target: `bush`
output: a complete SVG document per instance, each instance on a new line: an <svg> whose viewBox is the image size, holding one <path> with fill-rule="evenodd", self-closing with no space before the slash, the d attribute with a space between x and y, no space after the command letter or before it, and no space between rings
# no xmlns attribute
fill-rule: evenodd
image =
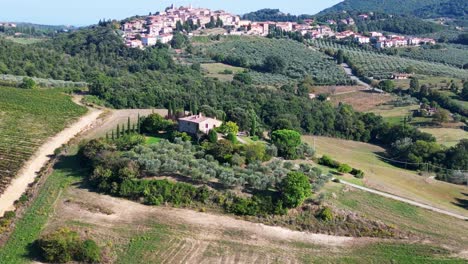
<svg viewBox="0 0 468 264"><path fill-rule="evenodd" d="M361 170L353 168L351 172L352 176L353 174L355 178L359 178L360 179L364 178L364 172Z"/></svg>
<svg viewBox="0 0 468 264"><path fill-rule="evenodd" d="M318 216L318 218L324 221L328 221L326 222L332 221L334 217L333 214L332 210L328 207L324 207L321 211Z"/></svg>
<svg viewBox="0 0 468 264"><path fill-rule="evenodd" d="M98 246L93 240L87 239L82 243L82 247L80 252L78 252L77 256L77 260L80 261L88 263L99 263L101 260L101 250Z"/></svg>
<svg viewBox="0 0 468 264"><path fill-rule="evenodd" d="M64 263L72 261L79 261L91 263L95 263L100 261L101 250L93 240L89 240L82 241L77 233L67 228L63 228L44 236L37 241L41 256L43 257L45 261L55 263Z"/></svg>
<svg viewBox="0 0 468 264"><path fill-rule="evenodd" d="M330 157L326 155L324 155L319 159L318 163L325 166L332 168L338 168L340 165L340 163L334 160Z"/></svg>
<svg viewBox="0 0 468 264"><path fill-rule="evenodd" d="M337 171L341 173L349 173L353 170L349 165L345 164L340 164L337 170Z"/></svg>

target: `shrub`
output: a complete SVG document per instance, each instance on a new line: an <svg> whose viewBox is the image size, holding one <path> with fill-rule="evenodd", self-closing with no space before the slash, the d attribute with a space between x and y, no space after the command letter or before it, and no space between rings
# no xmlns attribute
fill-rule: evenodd
<svg viewBox="0 0 468 264"><path fill-rule="evenodd" d="M326 222L332 221L334 217L331 208L327 207L324 207L320 212L318 216L318 218L324 221L328 221Z"/></svg>
<svg viewBox="0 0 468 264"><path fill-rule="evenodd" d="M47 262L58 263L64 263L76 260L80 252L82 247L81 242L79 235L75 232L67 228L64 228L54 232L46 235L41 238L37 243L39 247L41 255Z"/></svg>
<svg viewBox="0 0 468 264"><path fill-rule="evenodd" d="M338 172L343 173L349 173L353 170L352 169L349 165L345 164L340 164L337 170Z"/></svg>
<svg viewBox="0 0 468 264"><path fill-rule="evenodd" d="M324 155L319 159L318 163L325 166L333 168L338 168L340 165L340 163L334 160L330 157L326 155Z"/></svg>
<svg viewBox="0 0 468 264"><path fill-rule="evenodd" d="M237 138L235 134L231 132L226 136L227 140L228 140L235 144L237 143Z"/></svg>
<svg viewBox="0 0 468 264"><path fill-rule="evenodd" d="M354 177L362 179L363 177L364 179L364 172L361 170L353 168L351 172L352 175L354 175Z"/></svg>
<svg viewBox="0 0 468 264"><path fill-rule="evenodd" d="M97 244L93 240L87 239L82 244L81 250L77 253L76 260L88 263L99 263L101 260L101 250Z"/></svg>

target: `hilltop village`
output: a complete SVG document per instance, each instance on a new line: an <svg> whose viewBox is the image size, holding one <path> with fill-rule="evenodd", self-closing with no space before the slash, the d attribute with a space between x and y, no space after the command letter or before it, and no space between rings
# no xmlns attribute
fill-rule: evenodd
<svg viewBox="0 0 468 264"><path fill-rule="evenodd" d="M247 20L242 20L240 16L229 13L222 10L213 11L206 8L193 8L191 5L186 7L176 7L172 5L163 12L159 12L153 15L134 19L127 22L123 23L122 27L124 40L127 46L135 48L142 48L155 45L159 42L167 44L171 42L176 31L180 32L184 32L191 36L200 34L193 31L204 29L219 28L227 29L225 35L236 35L267 36L273 30L287 32L297 32L307 39L334 38L339 40L344 39L351 39L358 43L373 45L377 48L385 48L409 46L418 46L422 44L435 44L436 40L429 38L410 37L397 35L385 35L380 32L376 32L360 33L348 30L341 32L335 31L333 25L343 23L347 25L351 25L355 24L354 19L350 18L338 21L328 20L326 24L318 24L312 19L306 19L300 22L258 22ZM367 19L368 14L361 14L358 19Z"/></svg>

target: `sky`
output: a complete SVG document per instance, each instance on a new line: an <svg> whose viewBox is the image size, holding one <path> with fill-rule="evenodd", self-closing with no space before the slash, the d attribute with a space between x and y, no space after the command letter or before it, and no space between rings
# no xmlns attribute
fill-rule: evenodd
<svg viewBox="0 0 468 264"><path fill-rule="evenodd" d="M191 4L195 7L204 7L216 10L221 9L236 14L242 14L264 8L277 8L284 12L294 14L314 14L341 1L342 0L193 0L189 1L183 0L174 0L170 1L164 0L55 0L0 0L0 21L9 22L28 22L40 24L55 25L68 25L83 26L97 23L101 18L112 19L121 19L135 15L145 15L151 12L162 11L168 6L173 3L177 6Z"/></svg>

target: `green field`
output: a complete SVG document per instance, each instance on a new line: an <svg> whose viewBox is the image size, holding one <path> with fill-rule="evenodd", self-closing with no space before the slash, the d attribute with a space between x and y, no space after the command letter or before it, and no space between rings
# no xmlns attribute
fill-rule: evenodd
<svg viewBox="0 0 468 264"><path fill-rule="evenodd" d="M37 43L45 41L45 39L37 38L22 38L9 37L5 38L7 39L14 42L21 44L28 45Z"/></svg>
<svg viewBox="0 0 468 264"><path fill-rule="evenodd" d="M419 109L419 106L415 105L403 107L396 107L389 105L384 105L376 108L369 112L371 112L381 116L388 122L392 124L399 124L403 122L404 117L407 117L412 114L412 111Z"/></svg>
<svg viewBox="0 0 468 264"><path fill-rule="evenodd" d="M205 64L201 64L202 69L204 69L207 73L207 77L218 78L219 80L226 81L232 81L234 74L241 72L245 70L244 68L231 66L226 64L218 63L203 63ZM231 73L228 72L233 72Z"/></svg>
<svg viewBox="0 0 468 264"><path fill-rule="evenodd" d="M307 136L303 139L314 147L314 143L318 155L326 154L343 163L346 163L365 172L364 182L366 186L372 188L423 203L458 213L468 215L467 210L459 203L465 199L466 187L433 180L428 180L423 176L419 176L416 172L396 167L386 162L377 156L383 154L385 150L377 146L365 143L324 137L315 137L315 143L312 137Z"/></svg>
<svg viewBox="0 0 468 264"><path fill-rule="evenodd" d="M80 116L86 113L87 109L72 102L71 97L63 93L64 90L58 89L36 90L27 90L15 88L0 87L0 136L0 178L0 193L9 183L12 177L14 177L25 161L30 158L37 148L45 142L50 136L54 135L62 130L69 124Z"/></svg>

